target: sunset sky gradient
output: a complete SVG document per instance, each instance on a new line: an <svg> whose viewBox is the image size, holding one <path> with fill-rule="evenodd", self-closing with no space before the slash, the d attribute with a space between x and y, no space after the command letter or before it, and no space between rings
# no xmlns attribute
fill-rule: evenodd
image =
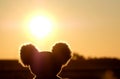
<svg viewBox="0 0 120 79"><path fill-rule="evenodd" d="M78 53L87 57L115 57L120 58L120 0L0 0L0 59L17 59L18 57L19 49L21 45L21 44L30 42L37 46L40 50L49 50L50 52L52 45L56 42L61 41L65 41L70 44L72 51ZM32 35L28 28L26 24L27 23L26 19L30 19L30 16L34 16L36 13L40 12L51 19L54 23L52 32L47 36L44 38L38 39Z"/></svg>

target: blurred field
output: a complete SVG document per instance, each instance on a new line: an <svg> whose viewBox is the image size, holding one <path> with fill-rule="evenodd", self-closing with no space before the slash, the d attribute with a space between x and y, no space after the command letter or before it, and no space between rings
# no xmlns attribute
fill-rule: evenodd
<svg viewBox="0 0 120 79"><path fill-rule="evenodd" d="M83 57L79 57L78 55L77 59L73 59L69 62L68 66L64 67L62 71L59 75L64 78L69 79L120 79L120 60L116 59L102 58L104 59L84 59ZM30 72L28 68L23 68L20 63L16 60L0 60L0 79L32 79L33 77L33 76Z"/></svg>

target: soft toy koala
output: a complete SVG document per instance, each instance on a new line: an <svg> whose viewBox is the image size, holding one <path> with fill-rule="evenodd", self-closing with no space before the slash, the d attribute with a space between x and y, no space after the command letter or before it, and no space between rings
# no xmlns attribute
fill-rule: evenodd
<svg viewBox="0 0 120 79"><path fill-rule="evenodd" d="M57 43L53 46L52 51L53 52L43 51L39 52L34 45L31 44L23 45L20 50L20 54L21 64L23 64L23 66L29 67L32 73L36 76L35 79L57 79L61 78L56 75L60 72L60 71L63 65L64 66L66 64L71 57L71 51L66 43Z"/></svg>

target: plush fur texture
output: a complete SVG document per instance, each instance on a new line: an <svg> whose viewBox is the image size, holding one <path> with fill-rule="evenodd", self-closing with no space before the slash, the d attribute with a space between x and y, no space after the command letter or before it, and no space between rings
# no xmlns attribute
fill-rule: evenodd
<svg viewBox="0 0 120 79"><path fill-rule="evenodd" d="M52 51L53 52L43 51L39 52L34 45L31 44L23 45L20 50L20 56L21 62L23 65L24 66L29 66L31 70L32 73L36 75L36 78L34 79L58 79L57 75L60 71L62 66L65 65L70 58L71 56L71 51L67 44L65 43L57 43L53 46Z"/></svg>
<svg viewBox="0 0 120 79"><path fill-rule="evenodd" d="M53 46L52 51L53 55L57 61L59 63L63 65L69 60L71 56L71 52L67 44L63 43L57 43Z"/></svg>
<svg viewBox="0 0 120 79"><path fill-rule="evenodd" d="M35 55L38 51L35 46L31 44L26 44L28 45L23 45L20 50L20 57L23 65L26 66L30 65L33 59L33 55Z"/></svg>

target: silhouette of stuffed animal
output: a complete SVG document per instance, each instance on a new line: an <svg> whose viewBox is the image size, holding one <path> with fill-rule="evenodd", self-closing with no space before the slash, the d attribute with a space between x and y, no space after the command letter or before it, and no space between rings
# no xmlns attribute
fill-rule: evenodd
<svg viewBox="0 0 120 79"><path fill-rule="evenodd" d="M68 61L71 57L71 51L67 44L65 43L56 43L52 48L52 52L47 51L43 51L39 52L34 45L31 44L23 45L20 50L20 54L21 64L26 67L29 67L31 71L31 74L32 72L35 76L35 79L59 79L61 78L56 75L61 71L62 66L64 66Z"/></svg>

